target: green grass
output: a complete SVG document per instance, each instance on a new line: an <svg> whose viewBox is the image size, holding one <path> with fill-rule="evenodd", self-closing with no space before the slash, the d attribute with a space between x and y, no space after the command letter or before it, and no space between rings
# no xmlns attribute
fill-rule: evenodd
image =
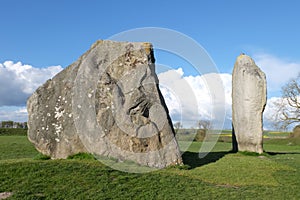
<svg viewBox="0 0 300 200"><path fill-rule="evenodd" d="M299 152L300 150L300 138L286 138L282 139L273 139L265 140L264 143L264 147L265 151L270 152Z"/></svg>
<svg viewBox="0 0 300 200"><path fill-rule="evenodd" d="M10 199L254 199L300 199L300 147L297 139L274 139L266 141L264 147L267 152L263 156L259 155L240 153L234 154L230 153L231 144L226 142L218 142L206 157L199 159L199 150L203 142L192 142L187 152L182 155L186 165L181 167L173 167L148 173L135 174L114 170L96 160L89 154L76 154L65 160L45 160L28 141L26 136L0 136L0 192L14 192ZM188 146L188 142L182 141L178 144L183 148Z"/></svg>
<svg viewBox="0 0 300 200"><path fill-rule="evenodd" d="M289 137L291 133L290 132L286 132L270 131L264 131L264 137L277 138L282 138Z"/></svg>
<svg viewBox="0 0 300 200"><path fill-rule="evenodd" d="M275 172L283 170L286 171L294 172L294 168L288 166L283 164L277 163L268 157L260 156L246 156L243 154L239 153L237 154L230 154L222 155L223 157L216 162L212 162L197 168L193 170L187 171L181 174L194 178L213 184L231 187L250 186L279 186L280 184L273 175Z"/></svg>
<svg viewBox="0 0 300 200"><path fill-rule="evenodd" d="M176 135L177 140L180 141L199 141L199 142L203 141L203 137L198 138L197 135L197 129L179 129ZM220 131L216 130L211 130L210 132L209 130L209 135L207 137L208 140L212 140L214 141L216 140L220 142L225 142L230 143L232 140L232 130L224 130ZM263 137L265 141L268 141L270 139L283 139L288 138L292 135L291 134L290 132L267 131L264 131L263 133Z"/></svg>
<svg viewBox="0 0 300 200"><path fill-rule="evenodd" d="M35 149L33 145L28 141L26 136L0 136L0 160L12 159L27 158L32 158L38 155L38 153Z"/></svg>

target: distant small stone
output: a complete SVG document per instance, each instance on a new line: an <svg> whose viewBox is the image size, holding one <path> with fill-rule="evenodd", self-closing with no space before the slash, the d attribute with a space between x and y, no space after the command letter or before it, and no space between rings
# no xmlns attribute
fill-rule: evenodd
<svg viewBox="0 0 300 200"><path fill-rule="evenodd" d="M300 125L296 125L298 126L295 126L291 135L291 137L296 138L300 138Z"/></svg>
<svg viewBox="0 0 300 200"><path fill-rule="evenodd" d="M258 156L258 158L263 159L267 159L267 157L265 156Z"/></svg>
<svg viewBox="0 0 300 200"><path fill-rule="evenodd" d="M11 192L4 192L0 193L0 200L9 198L9 197L13 195L13 193Z"/></svg>

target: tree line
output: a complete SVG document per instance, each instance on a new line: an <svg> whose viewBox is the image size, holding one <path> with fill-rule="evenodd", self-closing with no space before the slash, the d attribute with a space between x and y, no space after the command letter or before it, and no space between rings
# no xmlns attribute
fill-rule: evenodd
<svg viewBox="0 0 300 200"><path fill-rule="evenodd" d="M26 129L28 128L27 123L28 122L16 122L12 121L8 120L10 121L1 121L0 124L0 128L22 128Z"/></svg>

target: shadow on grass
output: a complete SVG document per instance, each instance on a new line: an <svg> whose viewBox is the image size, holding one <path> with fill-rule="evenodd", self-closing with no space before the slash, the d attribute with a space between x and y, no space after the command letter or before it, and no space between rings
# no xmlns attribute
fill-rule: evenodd
<svg viewBox="0 0 300 200"><path fill-rule="evenodd" d="M300 152L264 152L267 154L272 156L279 155L293 154L300 154Z"/></svg>
<svg viewBox="0 0 300 200"><path fill-rule="evenodd" d="M193 169L197 167L201 167L201 166L209 164L217 161L223 157L228 154L234 153L236 152L230 151L212 152L208 153L204 158L199 158L199 153L186 151L188 152L184 152L184 153L182 156L184 164L188 165ZM300 152L265 152L265 154L272 156L278 155L293 154L300 154ZM259 154L255 156L260 156Z"/></svg>
<svg viewBox="0 0 300 200"><path fill-rule="evenodd" d="M223 157L227 154L233 153L231 151L213 152L208 153L204 158L199 158L199 153L192 152L186 151L182 156L184 164L188 165L192 168L191 169L205 165L210 163L215 162L222 158Z"/></svg>

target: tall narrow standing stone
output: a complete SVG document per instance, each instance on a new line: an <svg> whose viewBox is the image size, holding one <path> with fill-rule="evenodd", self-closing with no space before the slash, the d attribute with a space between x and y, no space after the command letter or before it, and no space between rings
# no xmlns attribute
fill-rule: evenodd
<svg viewBox="0 0 300 200"><path fill-rule="evenodd" d="M262 116L266 103L266 79L265 75L250 57L243 54L238 57L234 66L232 77L232 107L233 133L233 137L236 137L238 151L246 151L259 153L263 153L263 127Z"/></svg>

